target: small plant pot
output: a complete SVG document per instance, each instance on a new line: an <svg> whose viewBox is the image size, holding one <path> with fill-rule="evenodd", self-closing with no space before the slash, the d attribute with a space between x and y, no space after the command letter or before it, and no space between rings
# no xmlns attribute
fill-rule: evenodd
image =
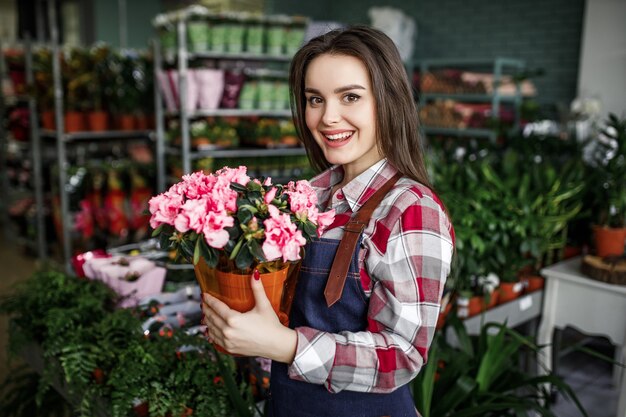
<svg viewBox="0 0 626 417"><path fill-rule="evenodd" d="M525 289L525 292L528 293L534 292L543 289L545 284L545 278L541 276L537 275L527 275L521 279Z"/></svg>
<svg viewBox="0 0 626 417"><path fill-rule="evenodd" d="M73 111L69 111L65 113L64 121L65 127L65 132L69 133L82 131L86 131L85 125L85 121L84 114L81 112Z"/></svg>
<svg viewBox="0 0 626 417"><path fill-rule="evenodd" d="M523 290L523 286L522 282L501 282L498 289L499 296L498 301L499 304L503 304L511 301L517 298L521 295Z"/></svg>
<svg viewBox="0 0 626 417"><path fill-rule="evenodd" d="M88 113L87 117L88 125L89 130L94 131L99 131L99 132L108 130L109 127L108 122L108 114L103 111L93 111Z"/></svg>
<svg viewBox="0 0 626 417"><path fill-rule="evenodd" d="M596 250L596 255L600 257L615 256L620 256L624 254L626 235L626 228L613 228L598 226L594 226L593 228L595 248Z"/></svg>
<svg viewBox="0 0 626 417"><path fill-rule="evenodd" d="M241 274L222 271L216 268L210 268L202 257L194 268L202 293L209 293L222 301L235 311L244 312L251 310L255 304L254 295L250 284L251 274ZM288 318L295 291L295 286L299 270L299 263L289 263L279 270L274 272L261 273L260 277L267 296L282 325L288 325ZM222 347L216 346L220 350L227 353Z"/></svg>
<svg viewBox="0 0 626 417"><path fill-rule="evenodd" d="M53 110L46 110L42 112L41 113L41 124L43 129L46 130L56 130L55 113Z"/></svg>
<svg viewBox="0 0 626 417"><path fill-rule="evenodd" d="M497 291L493 291L490 297L489 304L486 303L485 296L479 295L468 297L458 297L457 302L457 314L459 318L469 318L479 314L493 307L498 304L499 295Z"/></svg>
<svg viewBox="0 0 626 417"><path fill-rule="evenodd" d="M134 115L130 114L124 114L119 116L118 120L118 124L119 130L126 131L132 131L136 129L135 124L135 119Z"/></svg>
<svg viewBox="0 0 626 417"><path fill-rule="evenodd" d="M148 116L144 114L140 114L135 116L135 128L138 130L149 130L150 128L150 121Z"/></svg>

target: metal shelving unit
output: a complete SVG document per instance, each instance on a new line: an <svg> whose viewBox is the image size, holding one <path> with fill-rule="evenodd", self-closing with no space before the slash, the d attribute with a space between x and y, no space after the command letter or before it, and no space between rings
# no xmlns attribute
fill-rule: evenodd
<svg viewBox="0 0 626 417"><path fill-rule="evenodd" d="M419 61L420 74L426 74L433 68L489 68L493 74L494 90L493 94L433 93L420 93L420 105L435 100L444 100L448 99L468 103L490 103L492 114L498 117L502 103L510 104L514 107L515 117L514 125L511 129L512 133L519 129L520 119L520 110L522 102L522 97L519 83L516 83L516 91L514 95L503 95L498 92L498 87L508 70L521 71L525 69L525 62L517 59L503 58L493 59L436 59ZM460 129L429 126L422 126L423 132L427 135L466 136L487 138L493 141L497 140L497 132L493 129L464 128Z"/></svg>
<svg viewBox="0 0 626 417"><path fill-rule="evenodd" d="M23 189L13 194L10 186L6 170L7 156L9 141L3 123L0 123L0 153L1 179L2 187L9 195L2 199L2 219L4 232L7 239L29 247L35 250L40 259L45 259L47 255L44 204L42 173L41 150L36 103L35 98L32 94L20 95L5 98L2 91L0 91L0 115L5 116L6 106L22 102L28 106L29 112L30 138L29 144L19 144L29 153L33 169L32 190L27 192L34 197L36 208L35 218L36 226L36 235L34 241L25 237L15 236L10 229L9 224L8 207L16 196L24 196ZM26 79L26 84L31 87L34 82L32 47L31 41L27 38L24 44L24 48ZM4 54L0 58L0 80L4 79L6 72ZM0 44L0 54L3 48Z"/></svg>
<svg viewBox="0 0 626 417"><path fill-rule="evenodd" d="M214 158L279 156L298 156L307 154L303 148L258 148L216 149L192 150L189 125L191 119L199 117L264 117L291 118L291 110L263 110L223 109L187 111L184 105L180 105L180 111L174 112L166 112L163 108L163 102L158 83L155 83L155 114L157 118L156 128L157 144L157 187L159 192L165 191L167 183L173 179L166 174L166 155L181 157L183 172L189 174L192 170L192 160L209 157ZM188 67L191 60L200 59L227 60L265 62L276 64L288 64L291 60L292 56L282 55L239 53L189 52L187 46L187 22L185 16L179 18L176 25L178 44L175 60L178 73L178 79L179 103L187 103ZM176 117L179 116L181 133L181 147L165 146L165 117ZM164 62L159 42L155 40L154 44L155 70L155 79L157 79L156 71L162 68Z"/></svg>
<svg viewBox="0 0 626 417"><path fill-rule="evenodd" d="M62 230L63 258L67 273L72 273L71 259L72 255L72 243L70 231L72 224L70 216L69 197L66 191L66 185L68 181L68 171L69 165L67 155L67 147L74 144L124 140L125 141L135 138L145 140L154 140L154 132L148 130L132 131L74 132L70 133L65 132L64 121L64 99L62 83L60 52L58 29L54 23L56 20L54 7L50 7L49 11L52 45L55 115L56 131L45 130L40 133L40 137L55 141L57 162L59 167L58 182L60 201Z"/></svg>

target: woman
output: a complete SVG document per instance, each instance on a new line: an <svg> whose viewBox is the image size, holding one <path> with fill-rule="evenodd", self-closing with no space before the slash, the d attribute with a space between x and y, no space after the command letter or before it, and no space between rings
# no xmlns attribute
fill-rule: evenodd
<svg viewBox="0 0 626 417"><path fill-rule="evenodd" d="M402 61L393 42L380 31L361 25L344 30L333 31L309 41L294 57L290 71L294 119L313 166L323 172L311 181L323 206L337 210L335 221L320 239L307 246L288 327L282 326L268 302L256 273L252 279L256 308L242 315L207 294L203 308L209 338L233 353L273 359L270 388L273 416L416 416L408 384L425 363L434 332L443 288L449 271L453 249L454 233L444 207L430 187L421 152L416 109Z"/></svg>

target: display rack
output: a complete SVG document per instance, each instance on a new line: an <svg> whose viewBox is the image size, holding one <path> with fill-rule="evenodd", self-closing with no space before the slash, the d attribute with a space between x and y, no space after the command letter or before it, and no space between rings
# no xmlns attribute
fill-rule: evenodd
<svg viewBox="0 0 626 417"><path fill-rule="evenodd" d="M56 156L58 167L58 180L62 234L62 256L67 273L74 273L71 265L72 249L72 238L70 233L73 223L70 217L69 196L67 192L68 172L69 165L67 154L67 147L75 144L117 141L121 140L126 141L130 139L154 140L154 132L149 130L134 131L72 132L65 132L64 121L64 94L62 85L61 66L61 52L59 43L58 29L55 24L51 24L54 96L55 130L44 130L40 133L41 138L54 139L56 146ZM49 10L50 21L55 22L55 9L51 6Z"/></svg>
<svg viewBox="0 0 626 417"><path fill-rule="evenodd" d="M523 97L522 96L519 82L515 82L516 88L514 95L502 95L497 88L501 84L503 76L509 73L519 74L526 68L524 60L505 58L495 58L493 59L437 59L423 60L416 63L422 76L435 68L461 69L474 68L483 69L487 68L493 75L493 93L489 94L438 93L420 92L419 102L420 106L436 100L453 100L464 103L491 103L491 113L494 117L498 117L502 104L511 104L514 109L514 123L510 130L512 132L518 131L520 124L520 111ZM495 129L487 128L449 128L424 125L422 129L426 135L463 136L490 139L493 143L497 138L498 133Z"/></svg>
<svg viewBox="0 0 626 417"><path fill-rule="evenodd" d="M288 110L263 110L229 109L198 110L188 111L185 105L180 105L179 111L171 112L166 112L163 107L163 100L161 91L155 82L155 104L157 147L157 187L160 192L165 191L167 182L172 182L172 178L167 177L166 170L166 156L181 157L183 174L190 173L192 169L192 162L197 159L209 157L215 158L281 156L307 155L304 148L256 148L216 149L192 150L190 135L190 120L199 117L257 117L290 118L292 113ZM183 14L178 19L176 23L177 40L177 52L175 56L176 68L179 74L178 79L179 103L186 103L188 91L188 70L190 61L201 59L248 61L265 62L275 64L288 64L292 57L288 55L241 53L189 52L187 44L187 16ZM165 146L165 117L175 117L179 118L181 134L181 147ZM161 44L155 40L154 48L155 66L155 79L157 79L156 71L162 69L165 60L161 52Z"/></svg>
<svg viewBox="0 0 626 417"><path fill-rule="evenodd" d="M0 115L4 117L7 104L26 103L29 109L30 143L24 146L33 167L32 180L32 189L25 192L34 197L36 207L35 216L35 236L34 240L27 237L18 236L10 227L8 210L11 203L16 200L16 196L24 195L24 192L16 192L10 187L6 168L9 142L8 133L4 127L4 123L0 123L0 164L2 168L0 171L2 187L7 193L0 203L2 208L2 219L5 236L9 241L25 245L34 249L40 259L45 259L47 254L44 204L42 177L41 149L35 98L32 93L32 88L28 88L29 94L5 97L4 92L0 90ZM30 87L34 84L32 48L31 40L27 37L24 46L26 85ZM0 80L4 79L6 75L5 59L1 43L0 45Z"/></svg>

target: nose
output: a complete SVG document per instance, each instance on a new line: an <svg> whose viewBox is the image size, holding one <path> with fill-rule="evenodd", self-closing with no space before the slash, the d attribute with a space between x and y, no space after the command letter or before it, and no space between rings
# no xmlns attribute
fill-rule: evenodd
<svg viewBox="0 0 626 417"><path fill-rule="evenodd" d="M338 123L341 119L341 115L339 105L329 100L325 103L322 118L322 122L326 125L332 125Z"/></svg>

